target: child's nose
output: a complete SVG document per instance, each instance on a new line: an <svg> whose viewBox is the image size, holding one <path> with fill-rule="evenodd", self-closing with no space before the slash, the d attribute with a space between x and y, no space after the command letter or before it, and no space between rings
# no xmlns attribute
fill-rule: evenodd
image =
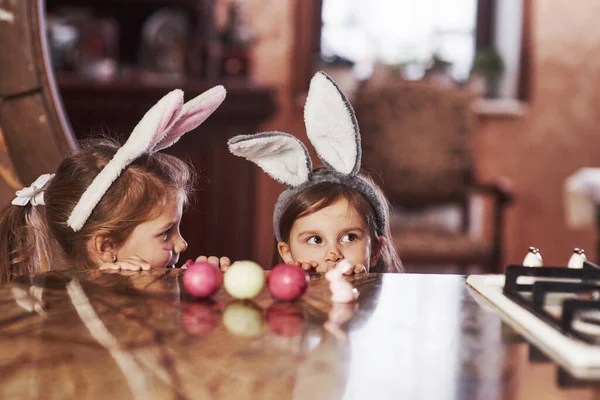
<svg viewBox="0 0 600 400"><path fill-rule="evenodd" d="M179 254L183 252L187 249L188 245L181 235L178 235L178 240L177 240L174 248L175 252Z"/></svg>
<svg viewBox="0 0 600 400"><path fill-rule="evenodd" d="M327 262L333 262L337 263L343 259L343 256L341 252L335 247L331 247L333 248L328 249L325 260Z"/></svg>

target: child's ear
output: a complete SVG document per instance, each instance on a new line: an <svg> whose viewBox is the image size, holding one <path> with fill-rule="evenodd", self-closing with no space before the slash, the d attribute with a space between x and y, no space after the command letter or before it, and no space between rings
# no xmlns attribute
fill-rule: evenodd
<svg viewBox="0 0 600 400"><path fill-rule="evenodd" d="M370 266L372 267L376 265L381 255L382 250L386 245L387 243L387 239L383 236L378 236L377 240L373 242L372 247L370 262Z"/></svg>
<svg viewBox="0 0 600 400"><path fill-rule="evenodd" d="M284 262L288 264L293 264L294 262L290 249L288 244L284 242L278 242L277 246L278 250L279 253Z"/></svg>
<svg viewBox="0 0 600 400"><path fill-rule="evenodd" d="M104 235L95 235L91 240L91 248L92 252L95 257L103 262L112 262L114 256L116 255L117 251L116 247L113 242L110 238Z"/></svg>

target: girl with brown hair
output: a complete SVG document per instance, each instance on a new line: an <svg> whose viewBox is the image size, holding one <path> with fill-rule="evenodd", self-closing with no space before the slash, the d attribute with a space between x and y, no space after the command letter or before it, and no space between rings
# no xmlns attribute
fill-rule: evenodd
<svg viewBox="0 0 600 400"><path fill-rule="evenodd" d="M106 139L89 141L61 162L56 173L43 175L29 187L17 192L15 199L0 212L0 283L17 276L66 267L141 270L171 266L178 262L179 255L188 245L178 232L182 211L192 187L193 175L190 166L176 157L158 152L177 142L182 135L196 128L215 111L225 98L225 88L217 86L184 104L182 90L173 90L151 108L134 129L126 143L121 147L114 141Z"/></svg>
<svg viewBox="0 0 600 400"><path fill-rule="evenodd" d="M342 260L347 259L355 267L348 273L373 272L402 272L402 266L390 234L389 205L380 188L360 170L361 158L360 134L353 110L343 93L331 78L321 72L313 76L305 107L305 120L308 137L326 167L314 170L306 147L296 138L286 133L270 132L233 137L229 142L230 151L255 163L276 180L287 185L288 189L280 195L275 206L273 221L277 245L277 253L285 263L297 263L307 270L314 269L318 272L324 272L334 267Z"/></svg>

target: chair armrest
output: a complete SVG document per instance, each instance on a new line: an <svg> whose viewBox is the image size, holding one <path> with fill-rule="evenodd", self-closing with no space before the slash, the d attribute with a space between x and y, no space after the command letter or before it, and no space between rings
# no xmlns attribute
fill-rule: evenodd
<svg viewBox="0 0 600 400"><path fill-rule="evenodd" d="M471 185L471 189L475 192L494 196L501 205L507 205L512 203L515 198L511 183L508 179L504 178L494 182L477 182Z"/></svg>

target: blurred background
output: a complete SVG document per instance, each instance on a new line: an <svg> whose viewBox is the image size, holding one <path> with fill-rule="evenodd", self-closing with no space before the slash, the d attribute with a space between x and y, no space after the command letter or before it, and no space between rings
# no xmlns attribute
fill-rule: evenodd
<svg viewBox="0 0 600 400"><path fill-rule="evenodd" d="M203 175L195 204L185 215L181 230L190 244L187 256L211 254L253 259L268 267L273 249L272 208L282 187L252 165L228 154L225 142L230 136L274 129L294 134L308 145L302 114L310 77L318 70L326 71L340 84L355 108L363 139L364 167L384 189L394 209L393 236L409 272L497 272L510 263L521 263L530 245L539 248L546 265L565 265L575 246L583 248L593 262L597 253L595 220L574 228L567 224L564 189L567 178L583 167L600 167L596 83L600 82L600 29L595 22L600 6L596 0L444 0L46 0L23 0L0 7L0 43L14 49L0 58L0 110L2 201L8 203L17 187L52 169L78 141L104 132L126 137L147 109L168 90L181 87L189 98L218 83L226 86L229 98L205 124L169 151L190 160Z"/></svg>

